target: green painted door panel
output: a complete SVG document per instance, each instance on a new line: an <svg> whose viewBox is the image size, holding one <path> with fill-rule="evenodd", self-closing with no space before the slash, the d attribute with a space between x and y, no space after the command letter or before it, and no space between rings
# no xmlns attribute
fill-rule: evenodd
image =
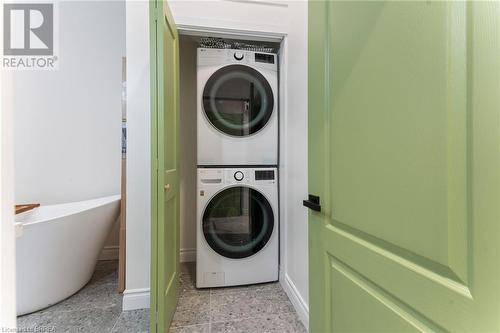
<svg viewBox="0 0 500 333"><path fill-rule="evenodd" d="M150 332L168 332L177 304L179 289L179 141L179 107L178 44L178 36L176 28L165 1L150 2L151 10L151 43L153 47L151 52L152 74L152 147L152 267L151 304L151 319Z"/></svg>
<svg viewBox="0 0 500 333"><path fill-rule="evenodd" d="M310 312L310 332L410 332L414 331L457 332L500 332L500 2L406 1L309 1L309 191L321 197L322 213L311 212L309 216Z"/></svg>

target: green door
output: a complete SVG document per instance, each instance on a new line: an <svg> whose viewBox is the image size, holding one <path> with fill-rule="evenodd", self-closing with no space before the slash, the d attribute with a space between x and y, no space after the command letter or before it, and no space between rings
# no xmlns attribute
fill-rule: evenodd
<svg viewBox="0 0 500 333"><path fill-rule="evenodd" d="M321 212L309 210L310 286L310 332L500 332L500 2L408 1L379 2L375 1L309 1L309 192L320 197ZM308 206L315 207L313 197Z"/></svg>
<svg viewBox="0 0 500 333"><path fill-rule="evenodd" d="M174 314L177 302L179 290L179 141L179 108L178 45L178 36L176 28L166 2L160 1L150 2L151 10L151 57L152 71L151 75L152 101L152 231L151 294L151 332L167 332Z"/></svg>

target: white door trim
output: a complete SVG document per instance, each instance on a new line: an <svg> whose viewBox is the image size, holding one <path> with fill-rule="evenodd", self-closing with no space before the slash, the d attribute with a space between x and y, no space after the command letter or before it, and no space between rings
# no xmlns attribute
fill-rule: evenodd
<svg viewBox="0 0 500 333"><path fill-rule="evenodd" d="M280 42L288 35L283 32L271 33L273 32L265 32L253 30L247 30L227 28L221 28L209 27L201 25L183 24L177 24L177 28L180 35L199 36L206 36L224 38L242 39L247 40L269 42Z"/></svg>

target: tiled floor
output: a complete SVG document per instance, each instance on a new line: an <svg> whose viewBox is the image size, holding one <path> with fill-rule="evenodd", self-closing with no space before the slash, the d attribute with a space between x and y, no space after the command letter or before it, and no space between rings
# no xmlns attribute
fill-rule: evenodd
<svg viewBox="0 0 500 333"><path fill-rule="evenodd" d="M149 326L149 310L142 310L121 312L122 304L122 295L117 292L117 261L100 261L97 265L96 270L90 282L76 294L65 300L44 310L24 316L18 317L18 331L35 332L64 332L107 333L111 332L130 333L148 332Z"/></svg>
<svg viewBox="0 0 500 333"><path fill-rule="evenodd" d="M182 265L181 274L181 287L179 303L171 327L170 333L203 332L228 332L255 333L259 332L302 333L307 331L299 320L292 305L278 282L248 286L227 288L195 289L195 269L194 264Z"/></svg>
<svg viewBox="0 0 500 333"><path fill-rule="evenodd" d="M302 333L307 332L296 314L292 305L278 283L273 283L231 288L196 289L194 285L195 277L194 264L182 265L180 298L170 331L171 333L202 332L259 332ZM122 296L117 293L117 263L113 261L104 262L100 261L91 280L81 291L64 301L44 310L18 318L18 328L30 332L44 328L48 332L131 333L147 333L149 328L149 310L140 310L121 312Z"/></svg>

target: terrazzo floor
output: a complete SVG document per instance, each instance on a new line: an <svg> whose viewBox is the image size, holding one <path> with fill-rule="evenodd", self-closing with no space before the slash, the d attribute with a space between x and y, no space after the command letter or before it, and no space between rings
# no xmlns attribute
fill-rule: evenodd
<svg viewBox="0 0 500 333"><path fill-rule="evenodd" d="M41 311L19 317L17 321L19 332L64 332L107 333L111 332L116 333L137 333L148 332L149 326L149 309L122 312L122 295L117 292L118 284L118 261L99 261L90 282L76 294L61 302Z"/></svg>
<svg viewBox="0 0 500 333"><path fill-rule="evenodd" d="M305 328L299 320L290 301L278 283L271 283L239 287L204 289L196 289L194 284L195 278L195 264L182 264L180 278L181 282L179 302L170 329L170 333L221 332L231 332L252 333L256 332L305 333ZM117 292L117 261L100 261L90 282L75 295L51 307L35 313L18 317L18 331L41 332L136 333L146 333L149 329L149 309L122 312L122 295Z"/></svg>
<svg viewBox="0 0 500 333"><path fill-rule="evenodd" d="M306 331L287 296L282 289L279 283L270 283L239 287L200 289L195 289L195 263L182 264L180 277L181 283L180 296L176 312L171 325L170 333L192 333L197 332L230 333L265 333L269 332L278 333L305 333Z"/></svg>

